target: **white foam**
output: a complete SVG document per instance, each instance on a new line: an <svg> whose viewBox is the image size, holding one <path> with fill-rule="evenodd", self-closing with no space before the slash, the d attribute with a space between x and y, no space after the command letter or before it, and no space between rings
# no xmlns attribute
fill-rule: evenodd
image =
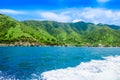
<svg viewBox="0 0 120 80"><path fill-rule="evenodd" d="M93 60L87 63L82 63L79 65L75 67L71 68L62 69L54 70L46 72L43 72L41 75L42 79L45 80L120 80L120 56L116 56L114 57L108 57L104 59L106 60Z"/></svg>

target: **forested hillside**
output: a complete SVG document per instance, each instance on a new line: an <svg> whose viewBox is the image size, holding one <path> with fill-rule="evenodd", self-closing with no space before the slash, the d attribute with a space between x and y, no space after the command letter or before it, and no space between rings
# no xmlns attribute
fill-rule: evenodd
<svg viewBox="0 0 120 80"><path fill-rule="evenodd" d="M113 25L101 24L96 25L92 23L79 22L75 23L63 23L52 21L41 21L29 20L20 22L20 21L15 20L12 18L3 14L0 14L0 44L18 45L29 46L49 45L56 45L73 46L101 46L99 45L106 46L120 46L120 26Z"/></svg>

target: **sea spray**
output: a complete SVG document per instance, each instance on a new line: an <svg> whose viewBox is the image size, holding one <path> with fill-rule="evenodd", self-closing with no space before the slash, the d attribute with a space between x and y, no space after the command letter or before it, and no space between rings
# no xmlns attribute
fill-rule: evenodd
<svg viewBox="0 0 120 80"><path fill-rule="evenodd" d="M54 70L46 72L43 72L41 75L42 79L45 80L120 80L120 56L114 56L116 57L109 56L111 57L106 57L105 60L93 60L89 62L85 63L81 63L81 64L75 67L71 68L62 69Z"/></svg>

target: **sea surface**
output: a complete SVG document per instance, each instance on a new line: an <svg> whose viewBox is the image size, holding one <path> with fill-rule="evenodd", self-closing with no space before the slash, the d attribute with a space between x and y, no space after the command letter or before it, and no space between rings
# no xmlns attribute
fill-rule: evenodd
<svg viewBox="0 0 120 80"><path fill-rule="evenodd" d="M115 47L115 48L110 47L108 48L104 48L80 47L0 47L0 80L120 80L120 48Z"/></svg>

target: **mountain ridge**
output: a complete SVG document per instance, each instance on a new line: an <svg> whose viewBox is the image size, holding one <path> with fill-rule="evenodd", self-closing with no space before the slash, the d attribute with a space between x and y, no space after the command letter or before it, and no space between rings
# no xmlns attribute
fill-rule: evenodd
<svg viewBox="0 0 120 80"><path fill-rule="evenodd" d="M41 45L49 45L53 46L56 45L73 46L99 46L100 44L104 46L120 46L120 26L104 24L97 24L82 22L84 21L73 23L62 23L54 21L40 21L32 20L22 21L18 21L10 17L3 14L0 14L0 43L10 44L17 45L26 46L22 44L24 44L32 46Z"/></svg>

